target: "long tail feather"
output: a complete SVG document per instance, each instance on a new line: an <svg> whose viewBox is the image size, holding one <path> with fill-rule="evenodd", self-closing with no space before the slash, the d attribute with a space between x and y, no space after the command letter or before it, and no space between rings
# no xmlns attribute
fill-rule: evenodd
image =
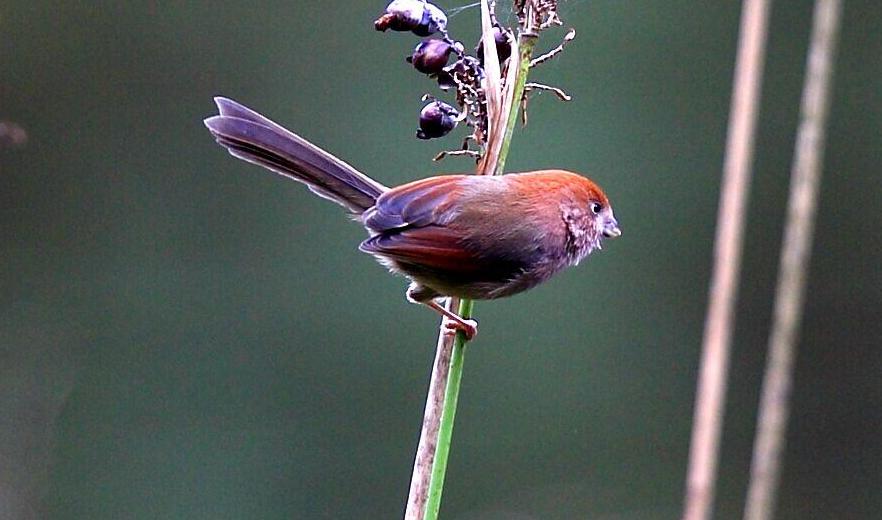
<svg viewBox="0 0 882 520"><path fill-rule="evenodd" d="M256 112L230 99L219 97L215 99L220 115L207 118L205 124L218 142L237 158L262 166L277 173L305 184L316 194L342 205L352 212L358 214L373 206L378 196L389 189L365 175L351 166Z"/></svg>

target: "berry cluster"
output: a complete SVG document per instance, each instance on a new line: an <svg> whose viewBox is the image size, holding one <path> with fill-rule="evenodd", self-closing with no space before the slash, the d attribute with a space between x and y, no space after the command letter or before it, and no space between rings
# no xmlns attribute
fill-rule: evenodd
<svg viewBox="0 0 882 520"><path fill-rule="evenodd" d="M473 56L466 53L462 42L452 40L447 31L447 17L442 9L425 0L393 0L386 8L384 14L375 21L375 28L380 31L409 31L419 36L428 37L417 44L412 53L406 60L418 71L436 80L440 89L446 91L454 89L459 109L428 95L423 98L427 103L421 111L416 136L421 139L430 139L444 136L463 121L474 130L466 140L472 139L481 144L486 140L487 121L486 100L482 85L484 77L483 49L480 41ZM504 64L511 54L511 33L497 24L493 27L500 64ZM470 151L464 145L464 151L476 155Z"/></svg>
<svg viewBox="0 0 882 520"><path fill-rule="evenodd" d="M380 31L390 30L413 33L424 38L406 59L418 71L436 80L441 91L454 90L457 108L426 94L422 99L428 102L421 111L416 136L421 139L430 139L445 136L462 121L471 128L471 133L465 139L460 150L439 153L436 160L448 155L466 155L480 158L486 150L489 126L488 119L487 81L483 41L478 42L473 55L466 53L464 45L450 38L447 29L447 15L442 9L426 0L392 0L375 23L375 28ZM518 37L534 40L538 34L549 27L563 25L557 13L557 0L513 0L513 11L518 21ZM514 32L500 25L495 16L496 1L487 1L490 23L486 35L492 34L500 67L486 70L499 71L508 84L506 71L510 64L515 38ZM524 85L524 89L515 103L520 103L522 120L525 125L527 94L541 89L552 93L566 102L571 98L559 88L531 82ZM575 31L570 28L560 45L529 61L530 68L549 60L561 52L566 44L575 37ZM478 150L469 149L469 141L476 143ZM503 91L511 85L496 85Z"/></svg>

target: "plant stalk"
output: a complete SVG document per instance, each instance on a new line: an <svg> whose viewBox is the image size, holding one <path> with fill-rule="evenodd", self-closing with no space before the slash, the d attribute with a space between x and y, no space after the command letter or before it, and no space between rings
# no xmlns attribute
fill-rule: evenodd
<svg viewBox="0 0 882 520"><path fill-rule="evenodd" d="M751 179L756 125L759 107L768 22L771 0L745 0L742 9L732 97L714 251L714 262L705 327L686 482L683 520L709 520L712 515L724 411L734 314L740 273L748 191Z"/></svg>
<svg viewBox="0 0 882 520"><path fill-rule="evenodd" d="M436 448L425 512L425 520L433 520L438 518L449 453L451 444L453 427L460 389L464 362L465 347L467 340L462 332L457 332L452 349L447 377ZM460 316L467 319L471 317L474 305L474 300L465 299L460 301L458 312Z"/></svg>
<svg viewBox="0 0 882 520"><path fill-rule="evenodd" d="M416 452L412 477L405 513L405 520L424 520L437 443L448 375L450 366L454 338L448 334L440 333L438 339L435 357L428 390L422 428ZM448 310L458 309L458 298L447 298L445 305Z"/></svg>
<svg viewBox="0 0 882 520"><path fill-rule="evenodd" d="M406 515L406 519L437 520L439 513L444 481L451 444L453 427L463 371L466 340L462 333L458 332L454 338L443 401L432 469L423 517ZM484 171L485 174L499 175L503 174L505 161L507 157L521 104L519 102L523 97L533 51L537 37L533 34L522 34L519 38L518 70L515 79L513 95L508 114L504 114L505 127L497 161L495 166L491 164L485 165L493 171ZM474 306L473 300L464 299L459 302L458 314L465 319L471 318Z"/></svg>
<svg viewBox="0 0 882 520"><path fill-rule="evenodd" d="M523 99L533 53L536 41L539 38L534 34L522 34L519 38L518 44L519 54L518 70L515 83L513 101L506 119L504 137L500 150L494 175L501 175L506 161L514 129L516 125L520 106L521 106L520 100Z"/></svg>
<svg viewBox="0 0 882 520"><path fill-rule="evenodd" d="M823 157L835 54L842 4L841 0L816 0L801 108L801 118L791 176L791 189L781 255L773 323L771 332L751 469L751 477L744 516L744 520L768 520L773 517L784 452L799 328L801 323L822 171Z"/></svg>

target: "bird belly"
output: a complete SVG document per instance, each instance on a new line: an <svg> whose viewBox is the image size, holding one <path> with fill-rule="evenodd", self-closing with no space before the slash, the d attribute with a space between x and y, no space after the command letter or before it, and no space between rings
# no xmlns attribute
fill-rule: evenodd
<svg viewBox="0 0 882 520"><path fill-rule="evenodd" d="M563 268L565 264L555 265L557 262L547 262L527 264L518 262L493 262L491 266L469 269L445 270L375 255L379 261L393 271L404 275L422 286L427 299L440 296L452 296L480 300L486 300L507 297L528 290L545 281Z"/></svg>

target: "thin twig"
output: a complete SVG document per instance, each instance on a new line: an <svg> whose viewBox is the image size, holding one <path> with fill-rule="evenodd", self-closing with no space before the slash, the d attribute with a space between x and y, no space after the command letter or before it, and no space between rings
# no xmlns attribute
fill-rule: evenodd
<svg viewBox="0 0 882 520"><path fill-rule="evenodd" d="M530 92L536 90L542 91L546 91L550 92L554 94L562 101L571 101L573 98L560 88L542 84L538 83L530 82L525 85L525 91Z"/></svg>
<svg viewBox="0 0 882 520"><path fill-rule="evenodd" d="M802 315L804 297L822 169L827 116L829 111L831 81L841 8L841 0L816 0L801 110L802 114L792 168L788 213L782 246L773 322L769 342L769 352L764 380L744 520L769 520L773 514L785 442L797 338Z"/></svg>
<svg viewBox="0 0 882 520"><path fill-rule="evenodd" d="M709 518L713 504L725 399L730 346L741 259L746 201L751 176L755 131L759 103L770 0L745 0L742 12L731 107L715 242L714 263L703 342L703 350L696 398L683 520L704 520Z"/></svg>
<svg viewBox="0 0 882 520"><path fill-rule="evenodd" d="M471 150L454 150L450 151L441 151L431 160L436 162L440 161L449 156L467 156L472 157L478 159L481 157L481 153L479 151Z"/></svg>
<svg viewBox="0 0 882 520"><path fill-rule="evenodd" d="M565 45L574 39L576 35L575 29L571 28L565 36L560 44L554 48L536 58L531 60L530 65L531 68L541 64L553 58L558 54L563 51Z"/></svg>

